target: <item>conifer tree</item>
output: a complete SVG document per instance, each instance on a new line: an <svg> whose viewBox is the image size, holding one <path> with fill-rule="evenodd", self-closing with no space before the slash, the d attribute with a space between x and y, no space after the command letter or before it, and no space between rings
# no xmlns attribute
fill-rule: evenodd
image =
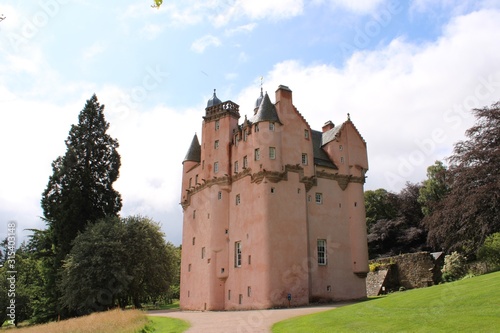
<svg viewBox="0 0 500 333"><path fill-rule="evenodd" d="M57 158L52 164L53 173L43 194L41 203L45 220L53 237L56 264L59 268L61 262L71 249L71 244L79 232L83 231L87 225L107 216L117 216L122 206L120 194L113 188L113 184L119 176L120 156L117 150L118 142L105 132L110 128L104 117L104 105L100 105L95 94L86 103L79 116L79 121L77 125L72 125L67 140L65 141L67 149L65 155Z"/></svg>

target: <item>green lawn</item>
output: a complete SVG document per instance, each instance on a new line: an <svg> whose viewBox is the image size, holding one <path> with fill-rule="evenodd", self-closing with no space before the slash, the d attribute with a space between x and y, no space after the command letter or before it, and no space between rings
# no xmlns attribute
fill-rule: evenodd
<svg viewBox="0 0 500 333"><path fill-rule="evenodd" d="M186 331L190 325L186 322L182 320L174 318L164 317L152 316L148 316L149 321L152 323L148 325L148 329L149 328L153 327L153 330L148 330L148 332L161 333L180 333Z"/></svg>
<svg viewBox="0 0 500 333"><path fill-rule="evenodd" d="M382 298L375 299L316 314L298 317L280 322L274 325L272 329L273 333L290 332L434 332L500 332L500 272L431 287L395 293Z"/></svg>

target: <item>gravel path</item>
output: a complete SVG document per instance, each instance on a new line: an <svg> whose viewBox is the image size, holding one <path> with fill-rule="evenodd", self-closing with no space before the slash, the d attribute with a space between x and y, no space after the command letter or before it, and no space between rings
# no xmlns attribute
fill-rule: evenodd
<svg viewBox="0 0 500 333"><path fill-rule="evenodd" d="M275 323L293 317L329 310L353 303L336 303L326 305L284 309L257 310L239 311L209 311L203 312L199 311L173 311L169 310L161 311L151 311L147 315L158 316L164 316L181 319L189 322L191 326L185 333L240 333L271 332L271 326Z"/></svg>

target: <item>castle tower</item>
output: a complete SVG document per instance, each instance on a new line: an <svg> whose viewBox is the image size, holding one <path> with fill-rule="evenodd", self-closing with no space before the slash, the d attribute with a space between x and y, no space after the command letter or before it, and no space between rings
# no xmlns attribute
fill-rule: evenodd
<svg viewBox="0 0 500 333"><path fill-rule="evenodd" d="M272 103L268 94L261 91L252 111L253 116L239 124L239 106L231 101L221 102L215 94L208 102L203 122L201 145L195 134L184 160L181 202L184 211L181 274L181 308L196 310L250 309L307 304L312 301L325 300L358 299L366 297L365 278L368 268L368 261L363 190L364 177L368 167L365 142L350 120L337 127L330 122L324 125L322 132L313 130L292 103L292 91L287 86L279 86L275 94L276 102Z"/></svg>

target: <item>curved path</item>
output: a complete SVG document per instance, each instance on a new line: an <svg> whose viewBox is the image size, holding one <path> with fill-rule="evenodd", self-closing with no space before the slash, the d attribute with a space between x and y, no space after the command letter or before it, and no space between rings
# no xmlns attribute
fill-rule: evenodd
<svg viewBox="0 0 500 333"><path fill-rule="evenodd" d="M147 315L156 316L164 316L181 319L188 322L192 325L185 333L226 333L224 332L238 333L271 332L271 326L275 323L293 317L319 312L325 311L353 303L335 303L326 305L295 308L283 309L256 310L238 311L174 311L168 310L150 311Z"/></svg>

